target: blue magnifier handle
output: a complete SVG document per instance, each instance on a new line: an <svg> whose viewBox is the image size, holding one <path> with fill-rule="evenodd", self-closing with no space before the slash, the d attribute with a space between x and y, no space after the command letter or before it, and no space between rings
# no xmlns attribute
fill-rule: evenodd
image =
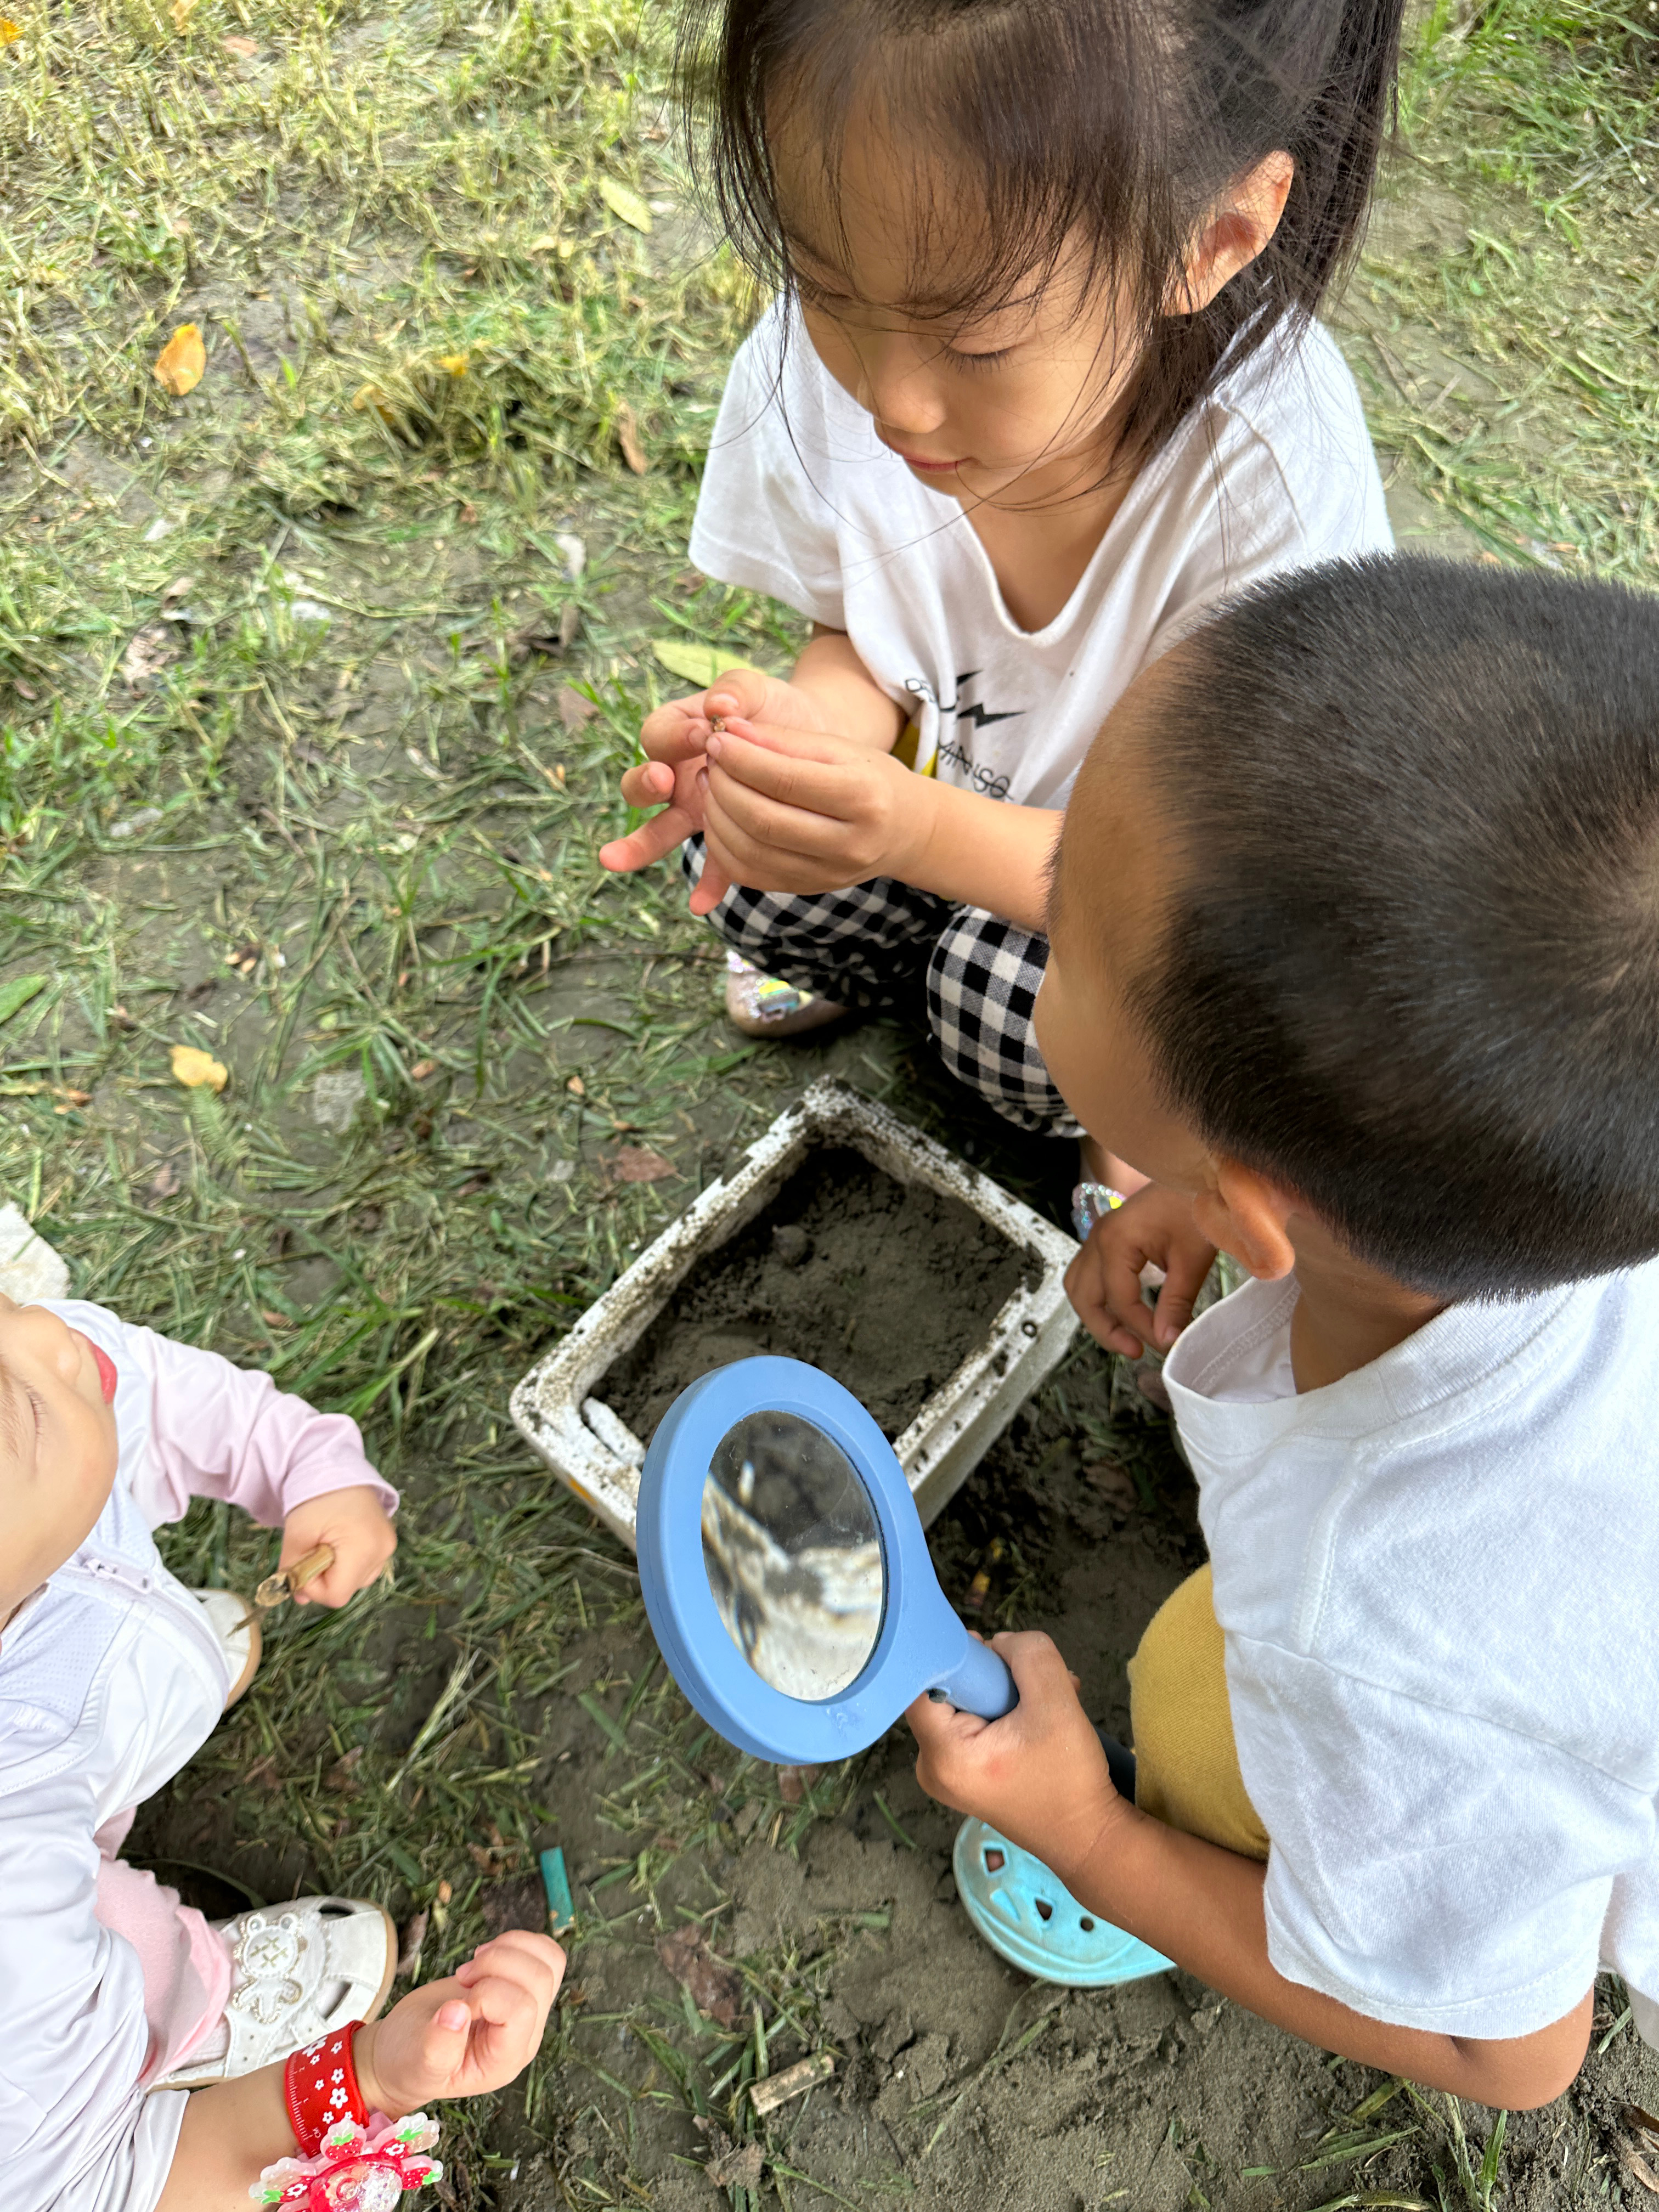
<svg viewBox="0 0 1659 2212"><path fill-rule="evenodd" d="M966 1636L960 1660L928 1694L987 1720L995 1720L1007 1714L1018 1701L1018 1694L1007 1664L990 1649Z"/></svg>

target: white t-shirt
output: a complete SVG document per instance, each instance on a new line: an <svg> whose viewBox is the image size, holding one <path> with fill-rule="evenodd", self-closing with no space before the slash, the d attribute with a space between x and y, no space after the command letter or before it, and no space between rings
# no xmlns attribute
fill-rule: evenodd
<svg viewBox="0 0 1659 2212"><path fill-rule="evenodd" d="M1584 1996L1601 1961L1625 1977L1642 2033L1659 2042L1659 1262L1507 1304L1456 1304L1377 1361L1328 1387L1294 1395L1286 1355L1296 1285L1249 1283L1192 1323L1164 1367L1182 1440L1198 1480L1242 1778L1272 1841L1265 1887L1268 1951L1278 1972L1371 2018L1480 2039L1519 2037L1558 2020Z"/></svg>
<svg viewBox="0 0 1659 2212"><path fill-rule="evenodd" d="M1216 601L1272 573L1391 547L1382 491L1355 385L1331 337L1316 325L1300 340L1271 337L1191 414L1134 479L1066 608L1042 630L1023 630L1005 605L991 562L960 502L919 480L875 436L870 416L825 373L803 329L775 305L737 354L714 428L690 543L692 561L715 580L769 593L824 626L847 633L869 674L919 725L915 766L962 787L1024 805L1060 807L1103 719L1139 670L1170 646Z"/></svg>

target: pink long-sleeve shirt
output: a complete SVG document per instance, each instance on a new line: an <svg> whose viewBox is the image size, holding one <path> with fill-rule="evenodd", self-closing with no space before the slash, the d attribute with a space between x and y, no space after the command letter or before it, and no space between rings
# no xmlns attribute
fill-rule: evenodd
<svg viewBox="0 0 1659 2212"><path fill-rule="evenodd" d="M150 1531L183 1516L196 1496L224 1500L275 1526L307 1499L343 1486L372 1486L389 1512L398 1500L367 1461L356 1424L278 1392L266 1375L238 1369L218 1355L171 1341L89 1303L52 1302L52 1310L106 1350L117 1369L118 1470L108 1503L86 1543L13 1618L0 1638L0 2202L9 2212L153 2212L172 2160L186 2099L181 2092L145 2095L139 2086L150 2041L137 1955L96 1919L100 1828L169 1781L212 1732L231 1686L222 1652L198 1604L163 1565Z"/></svg>

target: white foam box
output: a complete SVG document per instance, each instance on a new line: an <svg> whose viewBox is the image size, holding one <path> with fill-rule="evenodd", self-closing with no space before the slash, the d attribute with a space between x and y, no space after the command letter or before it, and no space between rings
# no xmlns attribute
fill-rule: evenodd
<svg viewBox="0 0 1659 2212"><path fill-rule="evenodd" d="M1012 1417L1065 1355L1078 1326L1063 1287L1064 1271L1078 1249L1073 1238L986 1176L849 1086L827 1079L816 1083L751 1146L735 1169L708 1187L681 1217L663 1231L562 1340L526 1374L512 1395L511 1414L520 1432L561 1479L619 1536L634 1545L639 1474L646 1447L598 1394L608 1372L666 1308L691 1267L748 1225L818 1146L850 1146L902 1184L920 1184L964 1203L1028 1257L1027 1276L991 1320L985 1338L928 1399L894 1445L925 1524L940 1510Z"/></svg>

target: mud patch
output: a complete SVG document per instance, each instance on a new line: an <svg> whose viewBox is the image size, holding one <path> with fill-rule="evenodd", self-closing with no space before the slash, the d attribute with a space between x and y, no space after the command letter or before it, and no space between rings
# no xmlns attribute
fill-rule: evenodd
<svg viewBox="0 0 1659 2212"><path fill-rule="evenodd" d="M679 1391L715 1367L761 1353L785 1354L811 1363L844 1384L865 1405L890 1438L896 1437L987 1333L995 1314L1020 1283L1028 1264L1023 1254L959 1200L897 1182L848 1147L817 1148L752 1224L691 1270L665 1312L607 1376L599 1392L639 1437L648 1439Z"/></svg>

